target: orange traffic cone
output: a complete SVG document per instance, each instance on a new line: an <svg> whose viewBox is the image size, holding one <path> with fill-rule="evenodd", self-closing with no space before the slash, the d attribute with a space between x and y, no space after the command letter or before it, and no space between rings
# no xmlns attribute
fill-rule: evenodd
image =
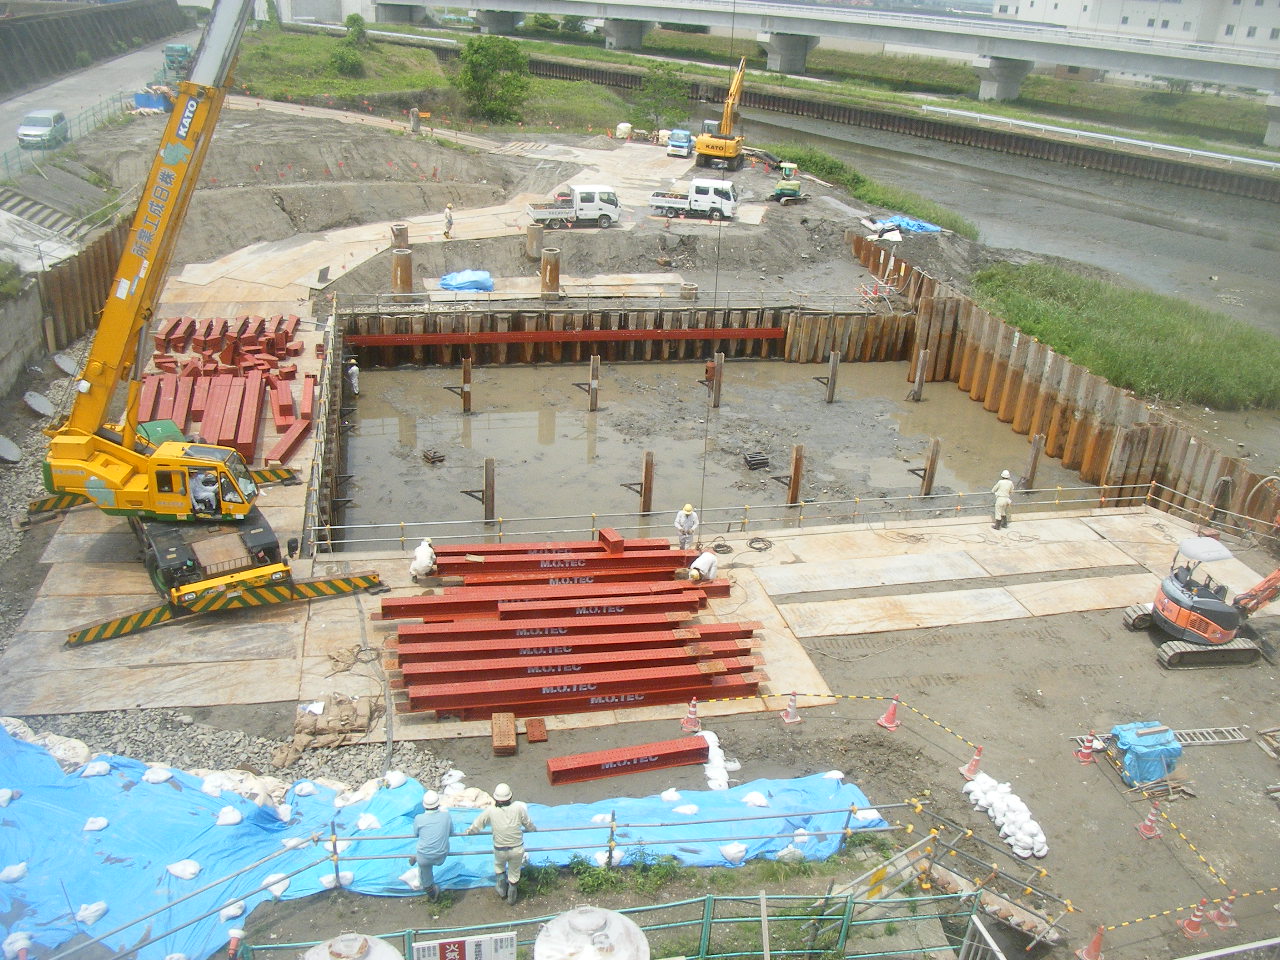
<svg viewBox="0 0 1280 960"><path fill-rule="evenodd" d="M968 763L958 768L966 780L973 780L978 772L980 760L983 753L983 746L976 746L974 755Z"/></svg>
<svg viewBox="0 0 1280 960"><path fill-rule="evenodd" d="M691 734L699 732L701 728L701 723L697 713L697 698L695 697L690 700L686 716L681 722L681 730L685 733Z"/></svg>
<svg viewBox="0 0 1280 960"><path fill-rule="evenodd" d="M1216 909L1209 912L1207 916L1221 931L1239 926L1233 915L1233 904L1236 897L1236 891L1232 890L1228 898Z"/></svg>
<svg viewBox="0 0 1280 960"><path fill-rule="evenodd" d="M787 708L779 714L785 724L794 724L803 722L803 717L799 715L797 708L797 694L793 692L789 696L789 700Z"/></svg>
<svg viewBox="0 0 1280 960"><path fill-rule="evenodd" d="M1075 956L1080 960L1104 960L1104 955L1102 951L1102 941L1104 930L1103 926L1099 925L1089 944L1084 948L1076 952Z"/></svg>
<svg viewBox="0 0 1280 960"><path fill-rule="evenodd" d="M244 935L244 930L236 928L229 931L229 940L227 950L227 954L228 960L234 960L238 953L241 941Z"/></svg>
<svg viewBox="0 0 1280 960"><path fill-rule="evenodd" d="M901 722L897 718L897 710L899 703L899 697L895 695L889 706L881 717L877 719L876 724L889 731L895 731L901 726Z"/></svg>
<svg viewBox="0 0 1280 960"><path fill-rule="evenodd" d="M1087 765L1096 763L1096 759L1094 751L1094 744L1098 742L1095 731L1091 730L1088 737L1080 748L1073 752L1075 756L1081 765Z"/></svg>
<svg viewBox="0 0 1280 960"><path fill-rule="evenodd" d="M1163 835L1158 825L1159 808L1159 804L1158 800L1153 800L1151 808L1145 820L1135 827L1144 839L1153 839L1161 837Z"/></svg>
<svg viewBox="0 0 1280 960"><path fill-rule="evenodd" d="M1206 938L1209 934L1201 928L1204 917L1207 898L1203 898L1195 907L1190 917L1178 920L1176 923L1186 937L1193 940Z"/></svg>

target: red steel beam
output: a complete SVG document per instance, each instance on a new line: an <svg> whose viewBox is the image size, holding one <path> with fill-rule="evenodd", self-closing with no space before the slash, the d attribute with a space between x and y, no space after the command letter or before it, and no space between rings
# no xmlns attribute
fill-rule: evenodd
<svg viewBox="0 0 1280 960"><path fill-rule="evenodd" d="M621 554L525 554L508 557L493 557L476 562L457 557L438 558L439 573L443 575L489 572L537 571L548 570L563 572L566 576L592 572L596 570L624 569L648 566L663 566L669 569L687 567L699 554L695 551L664 550L660 551L631 551Z"/></svg>
<svg viewBox="0 0 1280 960"><path fill-rule="evenodd" d="M387 644L392 659L399 664L425 662L441 664L484 656L503 659L551 655L564 657L599 651L624 652L657 647L670 647L699 640L699 634L688 628L661 629L551 636L523 637L487 637L480 639L443 634L434 637L408 636L389 638ZM719 648L726 643L750 643L744 640L715 640L706 645L718 654L726 653Z"/></svg>
<svg viewBox="0 0 1280 960"><path fill-rule="evenodd" d="M271 463L283 464L290 458L306 436L310 432L314 422L310 420L297 420L276 443L266 455L263 461Z"/></svg>
<svg viewBox="0 0 1280 960"><path fill-rule="evenodd" d="M729 339L734 340L777 340L786 338L785 328L726 328L595 330L559 330L456 333L352 334L344 336L344 344L360 347L377 347L445 345L660 341Z"/></svg>
<svg viewBox="0 0 1280 960"><path fill-rule="evenodd" d="M705 737L691 736L672 740L552 758L547 759L547 773L549 782L553 785L582 782L647 770L706 763L709 755L709 743Z"/></svg>
<svg viewBox="0 0 1280 960"><path fill-rule="evenodd" d="M553 701L513 702L501 708L487 707L474 707L448 713L464 720L487 719L496 708L522 717L605 711L655 705L686 703L692 695L704 700L754 697L759 694L758 685L768 677L759 673L738 673L710 677L712 682L702 686L671 688L665 690L637 691L618 693L589 693ZM412 699L397 704L397 711L413 712Z"/></svg>
<svg viewBox="0 0 1280 960"><path fill-rule="evenodd" d="M439 595L385 598L382 602L379 619L406 619L451 612L496 612L498 603L508 601L584 598L603 598L615 596L666 595L698 589L687 581L666 580L640 583L592 584L571 583L551 585L491 585L471 587L448 587Z"/></svg>
<svg viewBox="0 0 1280 960"><path fill-rule="evenodd" d="M594 598L567 598L544 601L498 602L498 619L525 619L543 614L554 617L592 616L660 611L684 611L693 616L705 602L705 598L700 594L692 592L661 595Z"/></svg>
<svg viewBox="0 0 1280 960"><path fill-rule="evenodd" d="M543 584L550 586L580 585L595 584L599 585L646 582L651 583L669 583L691 587L690 581L681 581L674 578L674 569L670 567L643 567L616 571L603 571L564 576L554 571L538 572L523 572L465 575L461 578L465 587L509 585L513 587L522 585ZM724 597L730 594L730 582L726 580L697 582L696 588L701 590L709 597Z"/></svg>
<svg viewBox="0 0 1280 960"><path fill-rule="evenodd" d="M424 662L402 662L397 669L405 682L423 682L423 677L437 683L463 682L481 676L491 679L514 677L564 678L571 681L575 675L585 671L652 668L715 659L710 645L692 643L687 645L624 650L609 650L575 653L570 657L558 652L529 656L485 657L477 659ZM761 664L738 664L744 671Z"/></svg>
<svg viewBox="0 0 1280 960"><path fill-rule="evenodd" d="M505 556L513 554L571 553L576 552L607 553L621 552L608 547L613 542L612 537L617 537L616 531L602 529L599 533L600 539L583 541L518 542L442 544L436 550L437 558L461 556L467 554L482 556ZM671 546L669 541L659 538L622 539L622 550L669 550ZM606 533L612 538L606 542Z"/></svg>
<svg viewBox="0 0 1280 960"><path fill-rule="evenodd" d="M498 620L495 613L489 617L454 623L415 623L398 625L398 634L401 640L411 642L456 639L471 642L487 639L510 639L538 643L550 639L556 640L571 635L575 636L602 633L627 633L649 630L673 630L688 617L672 611L629 616L546 618Z"/></svg>
<svg viewBox="0 0 1280 960"><path fill-rule="evenodd" d="M483 706L506 709L503 705L514 702L536 702L592 694L622 693L683 688L705 684L711 676L729 672L720 661L672 665L659 668L583 672L570 677L521 677L436 684L410 684L406 686L410 700L419 708L445 711Z"/></svg>

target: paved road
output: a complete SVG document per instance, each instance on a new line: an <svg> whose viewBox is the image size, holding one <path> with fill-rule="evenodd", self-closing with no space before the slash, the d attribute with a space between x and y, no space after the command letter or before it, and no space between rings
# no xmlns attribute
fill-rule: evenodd
<svg viewBox="0 0 1280 960"><path fill-rule="evenodd" d="M61 109L71 118L117 92L133 92L151 80L162 65L164 44L172 42L187 43L194 47L199 41L201 30L192 30L109 61L104 62L0 102L0 151L16 146L14 132L27 111L40 108Z"/></svg>

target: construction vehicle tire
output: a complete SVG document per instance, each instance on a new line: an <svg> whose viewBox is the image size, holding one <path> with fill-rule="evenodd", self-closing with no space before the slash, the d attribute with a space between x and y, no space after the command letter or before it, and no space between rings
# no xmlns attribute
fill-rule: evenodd
<svg viewBox="0 0 1280 960"><path fill-rule="evenodd" d="M709 216L711 220L716 221L720 221L723 217L723 213L718 209L714 209L709 212Z"/></svg>
<svg viewBox="0 0 1280 960"><path fill-rule="evenodd" d="M679 212L676 208L672 207L668 207L665 211L665 216L668 218L676 218L679 216Z"/></svg>
<svg viewBox="0 0 1280 960"><path fill-rule="evenodd" d="M552 229L560 229L564 226L564 221L557 219L552 219L547 222L547 228Z"/></svg>
<svg viewBox="0 0 1280 960"><path fill-rule="evenodd" d="M611 226L612 222L613 222L610 216L601 214L603 215L598 216L596 223L597 227L602 229L606 229Z"/></svg>

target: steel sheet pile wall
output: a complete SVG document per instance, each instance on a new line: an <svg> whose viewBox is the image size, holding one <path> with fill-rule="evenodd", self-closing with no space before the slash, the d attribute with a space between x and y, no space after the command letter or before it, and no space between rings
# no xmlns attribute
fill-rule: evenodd
<svg viewBox="0 0 1280 960"><path fill-rule="evenodd" d="M101 309L106 300L129 230L129 221L123 220L114 228L103 233L76 255L40 274L41 297L46 309L46 339L50 350L60 350L96 326Z"/></svg>
<svg viewBox="0 0 1280 960"><path fill-rule="evenodd" d="M865 238L853 237L853 256L881 279L892 284L917 312L913 357L929 350L926 381L950 381L1019 434L1045 436L1045 452L1079 473L1084 481L1102 486L1106 499L1143 498L1155 483L1149 503L1172 512L1204 516L1204 505L1257 520L1256 529L1271 531L1280 505L1280 487L1248 469L1248 465L1197 439L1188 428L1072 362L904 262Z"/></svg>

